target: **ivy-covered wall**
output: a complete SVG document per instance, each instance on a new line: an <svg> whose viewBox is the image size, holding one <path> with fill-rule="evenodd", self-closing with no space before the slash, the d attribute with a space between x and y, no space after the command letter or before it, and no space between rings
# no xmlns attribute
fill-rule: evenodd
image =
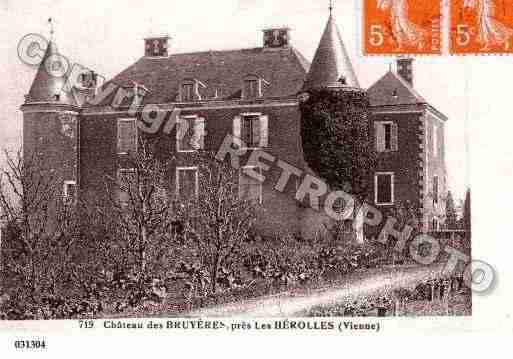
<svg viewBox="0 0 513 359"><path fill-rule="evenodd" d="M301 103L302 118L301 123L301 130L302 142L305 160L313 171L327 182L331 189L342 189L364 200L370 200L370 194L372 190L372 176L375 160L375 153L372 142L369 102L365 91L353 89L330 89L311 90L307 99Z"/></svg>

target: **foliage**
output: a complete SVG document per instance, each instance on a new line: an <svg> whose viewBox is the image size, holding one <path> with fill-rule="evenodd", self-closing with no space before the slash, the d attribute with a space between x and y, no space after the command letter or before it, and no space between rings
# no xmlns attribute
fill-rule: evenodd
<svg viewBox="0 0 513 359"><path fill-rule="evenodd" d="M239 172L227 162L217 161L211 152L198 152L194 160L198 167L199 192L197 198L181 198L179 212L177 216L183 225L185 242L189 249L191 263L188 265L196 270L185 270L181 273L190 273L191 282L197 281L199 273L205 273L207 278L199 281L204 284L206 279L209 284L209 293L215 294L220 286L230 287L233 283L234 271L242 248L251 235L259 210L259 204L239 197L238 181Z"/></svg>
<svg viewBox="0 0 513 359"><path fill-rule="evenodd" d="M461 221L461 225L462 229L466 230L470 237L471 229L471 193L469 188L466 193L465 201L464 202L463 215Z"/></svg>
<svg viewBox="0 0 513 359"><path fill-rule="evenodd" d="M449 191L447 196L446 203L446 220L445 224L448 229L455 229L457 225L457 218L454 200L451 192Z"/></svg>
<svg viewBox="0 0 513 359"><path fill-rule="evenodd" d="M371 187L371 172L374 167L374 151L371 151L372 145L369 112L369 103L366 93L358 91L349 91L341 89L310 90L309 99L301 104L302 118L301 134L305 159L312 170L325 180L333 188L348 190L354 195L362 199L368 194Z"/></svg>
<svg viewBox="0 0 513 359"><path fill-rule="evenodd" d="M90 227L95 228L103 228L102 234L106 237L109 248L104 248L108 254L116 253L121 261L116 270L121 270L125 273L134 273L136 280L139 284L141 293L145 291L145 281L157 271L164 258L173 247L169 247L176 239L176 234L172 229L172 221L175 211L171 197L168 191L167 174L167 164L156 157L152 142L148 140L140 140L137 153L129 154L126 166L131 171L120 175L116 178L106 177L106 192L109 203L96 203L93 212L89 211ZM135 294L142 298L142 294Z"/></svg>
<svg viewBox="0 0 513 359"><path fill-rule="evenodd" d="M28 154L23 158L20 150L16 154L6 153L6 167L0 171L0 209L2 220L6 225L5 237L2 244L2 275L0 285L8 288L8 294L15 294L17 305L25 305L31 308L29 312L36 316L34 309L49 295L54 295L73 283L67 274L71 272L81 241L78 231L78 217L73 205L59 197L60 190L57 186L60 180L53 171L41 169L37 158Z"/></svg>

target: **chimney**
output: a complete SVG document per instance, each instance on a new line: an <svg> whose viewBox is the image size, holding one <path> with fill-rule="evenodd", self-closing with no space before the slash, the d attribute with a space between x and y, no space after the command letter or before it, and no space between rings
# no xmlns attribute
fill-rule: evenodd
<svg viewBox="0 0 513 359"><path fill-rule="evenodd" d="M413 58L399 58L397 61L397 72L405 81L409 83L409 85L413 87Z"/></svg>
<svg viewBox="0 0 513 359"><path fill-rule="evenodd" d="M263 30L264 40L263 39L264 48L285 48L289 47L290 43L290 29L285 27L286 28L271 28Z"/></svg>
<svg viewBox="0 0 513 359"><path fill-rule="evenodd" d="M171 38L168 36L159 36L157 37L152 37L144 39L145 43L145 57L168 57L168 40Z"/></svg>

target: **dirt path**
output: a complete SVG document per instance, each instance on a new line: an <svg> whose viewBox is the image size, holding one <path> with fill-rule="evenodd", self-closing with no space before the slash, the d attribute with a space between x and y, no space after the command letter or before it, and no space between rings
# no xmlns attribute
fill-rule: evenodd
<svg viewBox="0 0 513 359"><path fill-rule="evenodd" d="M385 292L395 288L403 287L408 288L415 287L419 282L440 277L442 268L441 264L427 267L400 267L383 269L379 272L369 273L358 273L350 276L335 285L328 288L296 290L246 301L227 304L195 311L188 314L192 317L290 317L304 310L320 305L330 305L348 299L356 298L363 295Z"/></svg>

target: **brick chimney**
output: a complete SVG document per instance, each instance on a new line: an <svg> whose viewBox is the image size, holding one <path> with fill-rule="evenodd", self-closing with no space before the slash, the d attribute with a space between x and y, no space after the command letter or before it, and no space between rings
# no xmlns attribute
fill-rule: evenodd
<svg viewBox="0 0 513 359"><path fill-rule="evenodd" d="M145 45L145 57L168 57L168 48L169 36L159 36L157 37L151 37L144 39Z"/></svg>
<svg viewBox="0 0 513 359"><path fill-rule="evenodd" d="M290 29L285 27L283 28L269 28L263 30L264 39L263 40L264 48L287 48L290 44Z"/></svg>
<svg viewBox="0 0 513 359"><path fill-rule="evenodd" d="M397 61L397 73L407 82L413 87L413 58L399 58Z"/></svg>

